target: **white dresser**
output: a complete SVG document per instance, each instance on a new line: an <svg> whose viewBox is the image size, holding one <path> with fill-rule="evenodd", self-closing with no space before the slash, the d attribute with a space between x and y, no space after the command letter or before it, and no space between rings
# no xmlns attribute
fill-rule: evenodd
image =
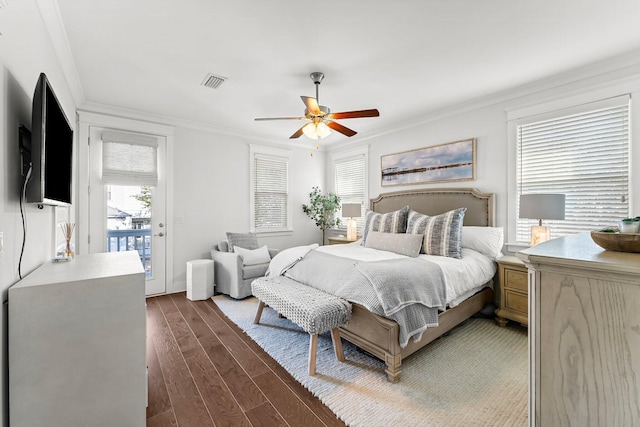
<svg viewBox="0 0 640 427"><path fill-rule="evenodd" d="M530 411L530 426L640 426L640 254L606 251L595 244L588 233L549 241L516 254L529 268Z"/></svg>
<svg viewBox="0 0 640 427"><path fill-rule="evenodd" d="M8 290L9 407L10 422L12 427L63 426L145 426L146 378L146 352L145 275L137 252L121 252L78 256L72 261L60 263L45 263Z"/></svg>

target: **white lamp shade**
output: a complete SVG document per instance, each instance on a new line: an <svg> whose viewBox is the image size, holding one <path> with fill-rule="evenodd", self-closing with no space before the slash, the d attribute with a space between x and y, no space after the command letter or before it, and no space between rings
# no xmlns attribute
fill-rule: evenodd
<svg viewBox="0 0 640 427"><path fill-rule="evenodd" d="M519 218L536 219L540 220L545 219L560 220L564 220L565 216L565 194L524 194L520 196Z"/></svg>
<svg viewBox="0 0 640 427"><path fill-rule="evenodd" d="M361 205L356 203L346 203L342 204L342 217L348 217L352 218L361 216Z"/></svg>

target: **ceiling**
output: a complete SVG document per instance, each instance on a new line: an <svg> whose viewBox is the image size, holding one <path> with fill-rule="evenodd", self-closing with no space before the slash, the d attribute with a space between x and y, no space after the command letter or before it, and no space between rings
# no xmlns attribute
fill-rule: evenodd
<svg viewBox="0 0 640 427"><path fill-rule="evenodd" d="M378 108L381 117L341 120L342 124L359 132L353 139L370 136L421 120L434 111L491 95L598 61L640 49L640 0L371 0L363 1L229 0L112 0L106 1L56 0L86 104L100 104L187 122L248 136L283 142L303 124L295 121L254 122L254 117L303 115L304 106L299 96L315 96L315 87L308 74L318 70L326 75L320 87L320 103L336 111ZM200 86L208 72L228 78L217 90ZM335 133L322 141L329 144L347 140L345 136Z"/></svg>

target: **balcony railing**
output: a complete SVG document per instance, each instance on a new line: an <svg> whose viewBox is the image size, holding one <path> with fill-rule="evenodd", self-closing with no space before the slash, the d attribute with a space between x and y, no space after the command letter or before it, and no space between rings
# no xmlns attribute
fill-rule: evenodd
<svg viewBox="0 0 640 427"><path fill-rule="evenodd" d="M137 229L113 230L109 229L107 232L107 251L112 252L129 251L134 250L138 252L146 273L147 278L151 276L151 229Z"/></svg>

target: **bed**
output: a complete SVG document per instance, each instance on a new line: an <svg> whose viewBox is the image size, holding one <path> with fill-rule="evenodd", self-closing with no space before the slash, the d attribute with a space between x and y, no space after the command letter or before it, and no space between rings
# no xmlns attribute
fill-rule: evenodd
<svg viewBox="0 0 640 427"><path fill-rule="evenodd" d="M352 314L348 323L340 328L340 336L381 360L386 364L385 372L390 383L400 381L402 360L453 328L479 311L488 303L493 301L492 279L495 274L495 261L481 261L490 264L490 272L486 267L480 278L473 278L476 282L471 289L460 290L456 296L456 300L443 311L436 310L433 318L437 326L431 325L420 332L418 340L411 339L407 340L406 325L395 316L382 316L379 310L373 308L369 305L358 303L356 299L348 298L352 304ZM494 194L480 192L475 189L423 189L385 193L370 201L370 211L383 214L399 211L408 206L414 211L431 216L465 208L463 228L494 227ZM361 250L358 243L344 245L337 245L320 248L312 253L323 252L350 259L358 259L349 255L349 251ZM292 265L286 273L306 270L302 262ZM361 263L358 265L382 265L383 261L377 263ZM315 276L324 276L316 270ZM445 260L447 257L435 257ZM316 287L315 283L306 283ZM388 257L393 258L392 253Z"/></svg>

